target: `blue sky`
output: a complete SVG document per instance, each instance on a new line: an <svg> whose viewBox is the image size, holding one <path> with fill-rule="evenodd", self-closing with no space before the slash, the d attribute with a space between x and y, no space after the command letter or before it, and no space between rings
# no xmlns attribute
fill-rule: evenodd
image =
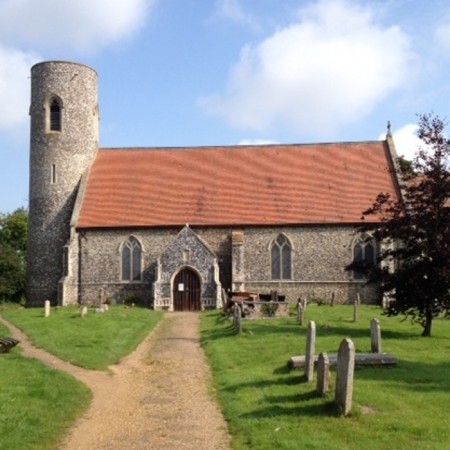
<svg viewBox="0 0 450 450"><path fill-rule="evenodd" d="M291 0L15 0L0 0L0 212L9 212L28 203L29 102L30 66L43 60L67 60L83 63L95 69L99 75L100 147L130 147L222 145L252 143L299 143L380 139L385 134L387 120L391 121L398 153L409 157L418 145L415 136L417 114L432 112L446 118L450 93L450 2L442 0L329 0L313 1Z"/></svg>

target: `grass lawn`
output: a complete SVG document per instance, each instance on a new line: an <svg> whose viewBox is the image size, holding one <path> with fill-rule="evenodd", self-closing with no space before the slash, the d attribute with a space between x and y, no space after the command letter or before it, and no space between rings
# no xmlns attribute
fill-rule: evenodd
<svg viewBox="0 0 450 450"><path fill-rule="evenodd" d="M331 378L331 388L327 397L321 399L316 393L316 382L307 384L302 371L290 370L287 365L290 356L305 354L306 326L300 327L293 318L259 321L244 321L243 333L236 336L229 320L216 311L202 314L202 344L212 367L217 394L232 434L234 449L355 449L374 450L403 448L416 449L450 449L450 320L440 319L433 321L432 338L420 338L421 328L399 318L387 318L377 307L360 307L358 322L352 323L353 307L309 305L306 313L307 319L316 321L316 352L336 353L342 339L348 337L353 340L357 352L370 352L370 320L375 317L381 320L383 351L397 357L399 361L398 367L356 368L352 412L349 417L340 417L334 406L334 369Z"/></svg>
<svg viewBox="0 0 450 450"><path fill-rule="evenodd" d="M85 410L89 404L91 398L91 394L87 387L70 376L47 367L35 359L25 358L20 355L20 348L16 347L8 353L0 354L0 449L11 450L18 450L37 449L42 450L55 448L61 436ZM0 323L0 336L9 336L8 330Z"/></svg>
<svg viewBox="0 0 450 450"><path fill-rule="evenodd" d="M87 387L67 374L49 368L37 360L21 357L20 345L7 354L0 354L0 450L54 449L64 433L87 408L91 399L91 394ZM0 314L24 331L37 346L43 348L64 360L89 369L105 369L132 351L155 326L162 317L162 313L158 313L142 308L111 307L105 314L97 314L91 309L86 317L81 318L77 307L53 308L50 317L45 318L43 308L24 309L13 305L2 305L0 309ZM9 336L9 331L0 323L0 336Z"/></svg>
<svg viewBox="0 0 450 450"><path fill-rule="evenodd" d="M104 370L134 350L143 339L156 325L162 317L162 313L139 307L129 308L122 306L110 307L108 311L102 314L90 309L86 317L81 317L77 307L52 308L50 317L44 318L44 308L30 308L26 309L9 306L0 310L0 314L27 334L31 341L38 347L43 348L63 360L85 368L92 369Z"/></svg>

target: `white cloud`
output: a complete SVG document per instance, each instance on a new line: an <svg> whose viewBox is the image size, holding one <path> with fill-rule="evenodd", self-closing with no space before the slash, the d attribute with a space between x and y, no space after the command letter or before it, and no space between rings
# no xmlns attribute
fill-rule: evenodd
<svg viewBox="0 0 450 450"><path fill-rule="evenodd" d="M427 147L418 136L419 126L418 124L411 123L405 125L398 129L393 132L393 138L397 155L411 161L413 160L419 150L419 149L423 149L427 152ZM383 141L386 137L385 133L379 135L379 139ZM431 152L432 150L430 147L428 150Z"/></svg>
<svg viewBox="0 0 450 450"><path fill-rule="evenodd" d="M155 5L157 0L38 0L0 0L0 129L14 131L12 129L25 124L28 119L30 88L29 74L31 66L42 59L37 54L18 49L32 49L36 52L43 53L50 50L64 50L64 52L92 53L107 45L129 37L143 26L148 10Z"/></svg>
<svg viewBox="0 0 450 450"><path fill-rule="evenodd" d="M215 10L212 17L212 20L229 20L236 23L244 26L249 27L254 30L259 30L259 25L257 19L249 13L245 11L241 5L238 0L216 0L215 5Z"/></svg>
<svg viewBox="0 0 450 450"><path fill-rule="evenodd" d="M448 56L450 56L450 19L443 22L436 28L435 34L435 38L441 50ZM442 55L442 53L439 54Z"/></svg>
<svg viewBox="0 0 450 450"><path fill-rule="evenodd" d="M41 0L2 0L0 4L0 41L10 46L20 47L25 46L43 51L49 49L70 49L84 53L91 53L104 46L130 36L143 26L148 9L155 4L156 0Z"/></svg>
<svg viewBox="0 0 450 450"><path fill-rule="evenodd" d="M199 103L209 113L225 118L232 126L260 131L278 125L298 131L307 131L321 136L330 135L339 128L362 119L370 113L378 103L403 85L411 76L410 63L413 58L408 37L397 27L384 27L376 23L374 11L343 0L322 0L301 10L297 22L278 31L257 45L249 45L242 49L240 59L231 72L225 94L202 98Z"/></svg>
<svg viewBox="0 0 450 450"><path fill-rule="evenodd" d="M277 142L275 141L264 139L244 139L239 142L238 145L246 146L249 145L270 145L277 144Z"/></svg>
<svg viewBox="0 0 450 450"><path fill-rule="evenodd" d="M28 119L28 111L30 99L30 82L29 77L30 71L30 67L40 59L37 55L29 54L2 46L0 44L0 130L6 130L24 124Z"/></svg>
<svg viewBox="0 0 450 450"><path fill-rule="evenodd" d="M417 124L406 124L401 128L397 130L393 133L393 137L396 149L397 154L399 157L402 156L408 160L412 160L418 150L423 144L417 135L419 127Z"/></svg>

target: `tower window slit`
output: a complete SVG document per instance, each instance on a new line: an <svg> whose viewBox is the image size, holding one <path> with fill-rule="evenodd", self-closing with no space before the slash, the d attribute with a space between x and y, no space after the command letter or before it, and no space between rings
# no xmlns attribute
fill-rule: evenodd
<svg viewBox="0 0 450 450"><path fill-rule="evenodd" d="M56 165L54 164L52 164L51 169L51 183L54 184L55 184L57 179L56 172Z"/></svg>
<svg viewBox="0 0 450 450"><path fill-rule="evenodd" d="M61 106L58 100L57 99L53 99L50 105L50 130L53 131L61 131Z"/></svg>

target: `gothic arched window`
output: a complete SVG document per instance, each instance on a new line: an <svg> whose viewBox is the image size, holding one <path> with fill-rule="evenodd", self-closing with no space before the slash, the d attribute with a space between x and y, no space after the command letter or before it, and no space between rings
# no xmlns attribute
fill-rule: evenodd
<svg viewBox="0 0 450 450"><path fill-rule="evenodd" d="M271 248L271 278L275 280L292 279L292 248L290 243L288 239L284 235L280 234L272 243Z"/></svg>
<svg viewBox="0 0 450 450"><path fill-rule="evenodd" d="M128 240L123 243L121 250L121 277L122 281L140 281L142 276L141 273L141 267L142 249L140 244L138 240L131 236Z"/></svg>
<svg viewBox="0 0 450 450"><path fill-rule="evenodd" d="M374 239L370 235L363 233L356 237L353 243L353 262L361 267L361 270L355 269L353 271L353 279L357 280L361 280L365 279L365 275L362 269L366 267L372 266L375 264L376 254L376 244Z"/></svg>
<svg viewBox="0 0 450 450"><path fill-rule="evenodd" d="M53 98L50 103L49 120L49 127L50 131L61 131L61 104L59 100L55 98Z"/></svg>

